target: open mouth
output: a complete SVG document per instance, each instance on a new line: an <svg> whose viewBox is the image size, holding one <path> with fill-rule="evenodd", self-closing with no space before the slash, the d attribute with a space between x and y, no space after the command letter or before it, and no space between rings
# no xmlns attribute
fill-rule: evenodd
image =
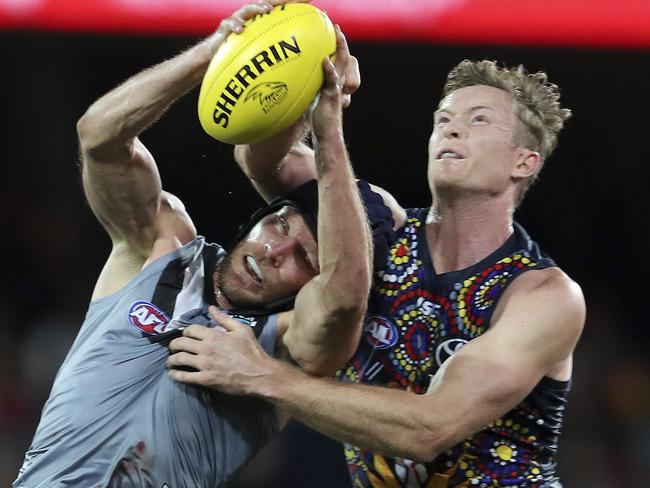
<svg viewBox="0 0 650 488"><path fill-rule="evenodd" d="M442 148L437 154L436 159L464 159L464 155L454 150L447 148Z"/></svg>
<svg viewBox="0 0 650 488"><path fill-rule="evenodd" d="M256 260L251 256L246 255L245 258L245 264L246 268L251 276L252 276L254 280L261 284L262 282L262 272Z"/></svg>

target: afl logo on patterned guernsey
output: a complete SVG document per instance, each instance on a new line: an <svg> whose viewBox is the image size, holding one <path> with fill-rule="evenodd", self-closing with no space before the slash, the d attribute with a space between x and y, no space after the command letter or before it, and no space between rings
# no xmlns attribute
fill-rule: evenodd
<svg viewBox="0 0 650 488"><path fill-rule="evenodd" d="M137 301L130 307L129 314L129 319L130 323L143 332L150 335L157 335L166 332L167 326L170 320L168 316L161 310L150 302L144 301Z"/></svg>
<svg viewBox="0 0 650 488"><path fill-rule="evenodd" d="M438 366L439 367L451 356L465 345L469 341L462 339L455 338L453 339L449 339L439 344L436 349L435 354L435 359Z"/></svg>
<svg viewBox="0 0 650 488"><path fill-rule="evenodd" d="M397 327L386 318L381 315L371 314L367 316L364 329L368 343L375 349L386 349L395 345L397 341L399 333Z"/></svg>

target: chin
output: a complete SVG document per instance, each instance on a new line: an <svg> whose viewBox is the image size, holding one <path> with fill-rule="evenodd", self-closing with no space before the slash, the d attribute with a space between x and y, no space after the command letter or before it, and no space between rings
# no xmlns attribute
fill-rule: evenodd
<svg viewBox="0 0 650 488"><path fill-rule="evenodd" d="M265 301L258 296L248 297L245 294L241 293L241 289L228 287L226 283L223 283L221 290L223 295L233 308L245 310L255 310L261 308Z"/></svg>
<svg viewBox="0 0 650 488"><path fill-rule="evenodd" d="M461 177L457 175L442 174L438 174L433 179L433 186L438 189L442 190L461 189L465 186Z"/></svg>

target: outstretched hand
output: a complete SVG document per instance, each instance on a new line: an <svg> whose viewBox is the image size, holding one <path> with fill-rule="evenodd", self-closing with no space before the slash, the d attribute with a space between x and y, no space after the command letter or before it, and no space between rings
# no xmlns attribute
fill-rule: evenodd
<svg viewBox="0 0 650 488"><path fill-rule="evenodd" d="M337 47L335 61L333 62L328 58L323 59L323 66L324 80L317 103L311 114L311 125L316 139L321 138L335 131L341 130L342 122L341 109L350 106L351 96L359 87L361 82L358 63L356 58L350 54L346 39L339 26L336 26Z"/></svg>
<svg viewBox="0 0 650 488"><path fill-rule="evenodd" d="M218 28L211 36L206 39L210 50L211 56L215 54L220 46L231 33L240 34L244 29L244 24L256 15L264 14L269 12L277 5L292 3L308 3L312 0L260 0L256 2L247 4L237 10L230 16L222 20Z"/></svg>
<svg viewBox="0 0 650 488"><path fill-rule="evenodd" d="M170 342L169 347L172 353L166 363L171 378L182 383L199 385L215 389L229 394L240 395L258 393L255 389L258 380L269 374L277 361L267 355L257 341L252 329L213 307L210 307L210 314L214 320L221 325L222 329L191 325L183 330L183 336Z"/></svg>
<svg viewBox="0 0 650 488"><path fill-rule="evenodd" d="M347 108L351 102L351 95L359 89L361 82L361 78L358 61L356 57L350 54L349 48L345 36L337 24L336 28L337 48L335 58L334 65L338 78L338 84L341 89L341 104L343 108Z"/></svg>

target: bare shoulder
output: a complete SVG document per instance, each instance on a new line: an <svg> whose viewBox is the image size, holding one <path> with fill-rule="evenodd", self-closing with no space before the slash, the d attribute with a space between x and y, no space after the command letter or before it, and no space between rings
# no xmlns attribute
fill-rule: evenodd
<svg viewBox="0 0 650 488"><path fill-rule="evenodd" d="M553 267L540 270L531 270L517 277L507 289L499 302L493 318L494 325L498 327L501 323L510 324L520 324L520 330L529 332L538 339L563 342L572 349L581 334L584 324L586 312L584 297L580 286L558 267Z"/></svg>
<svg viewBox="0 0 650 488"><path fill-rule="evenodd" d="M511 296L523 296L531 293L540 298L544 297L553 301L556 305L571 308L584 308L584 298L580 286L558 267L551 267L540 270L532 270L523 274L516 278L504 294L504 298Z"/></svg>
<svg viewBox="0 0 650 488"><path fill-rule="evenodd" d="M372 184L370 184L371 189L382 197L385 205L391 210L395 224L393 229L396 230L403 226L406 220L406 212L404 208L400 205L392 194L383 188Z"/></svg>
<svg viewBox="0 0 650 488"><path fill-rule="evenodd" d="M112 250L98 278L93 294L93 299L104 297L116 292L129 282L146 266L157 259L183 246L196 237L196 230L180 199L168 192L163 192L160 201L161 206L154 235L150 239L144 240L114 239Z"/></svg>
<svg viewBox="0 0 650 488"><path fill-rule="evenodd" d="M583 329L586 315L586 308L581 288L559 268L548 268L541 270L531 270L520 275L508 287L499 301L490 324L490 330L484 335L490 338L492 347L500 347L519 369L543 374L559 380L566 380L571 376L572 356Z"/></svg>

